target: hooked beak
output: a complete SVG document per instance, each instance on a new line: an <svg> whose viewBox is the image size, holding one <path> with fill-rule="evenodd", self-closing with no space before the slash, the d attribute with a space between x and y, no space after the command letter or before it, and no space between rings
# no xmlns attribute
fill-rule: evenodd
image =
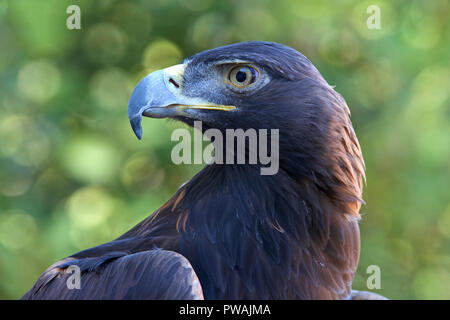
<svg viewBox="0 0 450 320"><path fill-rule="evenodd" d="M181 116L192 117L189 111L197 109L208 110L231 111L235 109L235 106L219 105L212 103L200 98L188 97L182 95L184 73L186 66L185 64L180 64L161 70L156 71L148 75L141 80L133 91L129 99L127 112L132 128L138 139L142 139L142 116L154 118L161 118Z"/></svg>

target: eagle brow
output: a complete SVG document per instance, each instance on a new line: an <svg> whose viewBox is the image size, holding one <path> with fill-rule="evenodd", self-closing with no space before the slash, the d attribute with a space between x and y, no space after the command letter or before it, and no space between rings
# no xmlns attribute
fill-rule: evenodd
<svg viewBox="0 0 450 320"><path fill-rule="evenodd" d="M214 64L219 66L221 65L234 64L253 64L254 62L246 60L236 59L228 59L224 60L220 60Z"/></svg>

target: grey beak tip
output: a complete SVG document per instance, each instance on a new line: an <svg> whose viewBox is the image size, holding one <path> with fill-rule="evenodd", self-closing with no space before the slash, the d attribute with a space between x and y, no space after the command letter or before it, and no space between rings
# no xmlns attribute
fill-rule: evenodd
<svg viewBox="0 0 450 320"><path fill-rule="evenodd" d="M143 133L141 124L142 118L143 117L139 115L132 118L130 118L130 123L133 130L137 138L140 140L142 139L142 133Z"/></svg>

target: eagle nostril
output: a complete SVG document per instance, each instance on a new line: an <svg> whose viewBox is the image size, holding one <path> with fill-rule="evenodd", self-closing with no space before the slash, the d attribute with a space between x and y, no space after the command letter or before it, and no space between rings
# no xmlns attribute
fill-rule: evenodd
<svg viewBox="0 0 450 320"><path fill-rule="evenodd" d="M177 88L181 87L180 86L173 78L170 78L169 81L171 83Z"/></svg>

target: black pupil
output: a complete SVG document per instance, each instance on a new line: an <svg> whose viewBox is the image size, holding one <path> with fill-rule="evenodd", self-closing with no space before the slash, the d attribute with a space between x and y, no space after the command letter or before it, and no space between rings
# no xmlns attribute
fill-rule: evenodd
<svg viewBox="0 0 450 320"><path fill-rule="evenodd" d="M245 81L247 78L247 73L244 71L241 70L236 73L236 80L241 83Z"/></svg>

